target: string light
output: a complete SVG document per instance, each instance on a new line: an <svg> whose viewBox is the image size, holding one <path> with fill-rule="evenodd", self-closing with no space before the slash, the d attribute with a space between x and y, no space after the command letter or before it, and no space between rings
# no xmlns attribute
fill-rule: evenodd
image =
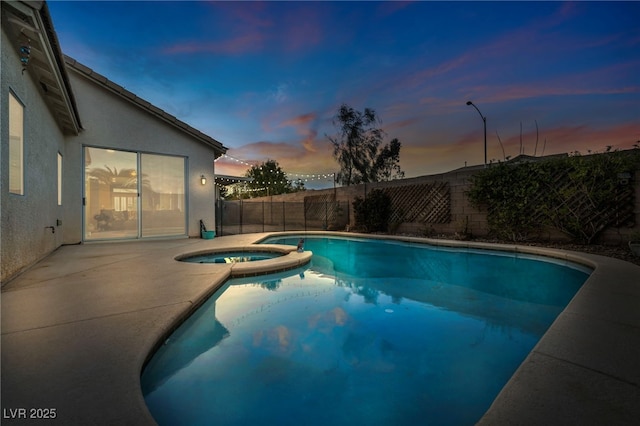
<svg viewBox="0 0 640 426"><path fill-rule="evenodd" d="M256 164L251 164L243 160L238 159L234 157L230 156L226 154L222 154L222 155L214 160L214 162L216 162L223 158L226 159L251 167L255 165Z"/></svg>
<svg viewBox="0 0 640 426"><path fill-rule="evenodd" d="M299 181L306 181L304 182L320 180L335 179L335 173L304 174L300 174L288 173L285 172L286 175L295 178L274 182L272 184L284 184L288 182L293 183ZM226 154L221 154L223 155L213 160L216 162L221 159L227 159L234 162L242 164L249 167L255 167L257 164L251 164L243 160L230 156ZM259 184L271 184L271 182L253 182ZM258 166L259 170L262 170L262 166Z"/></svg>

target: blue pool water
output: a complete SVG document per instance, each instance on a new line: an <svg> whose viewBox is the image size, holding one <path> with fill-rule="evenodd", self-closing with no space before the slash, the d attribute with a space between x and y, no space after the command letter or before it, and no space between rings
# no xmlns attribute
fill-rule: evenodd
<svg viewBox="0 0 640 426"><path fill-rule="evenodd" d="M488 408L508 379L588 277L590 271L578 266L497 252L440 249L428 246L385 241L307 237L304 248L314 252L311 264L299 269L266 276L230 280L177 329L151 359L143 372L141 383L147 405L158 424L273 425L473 425ZM297 245L298 237L265 240L269 243Z"/></svg>
<svg viewBox="0 0 640 426"><path fill-rule="evenodd" d="M182 261L194 263L232 263L253 261L270 259L281 256L281 253L265 252L243 252L239 251L237 252L211 253L192 256L181 259Z"/></svg>

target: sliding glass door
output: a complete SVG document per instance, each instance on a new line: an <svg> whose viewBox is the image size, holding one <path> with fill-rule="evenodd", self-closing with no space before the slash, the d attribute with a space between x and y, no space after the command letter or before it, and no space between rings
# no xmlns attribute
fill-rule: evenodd
<svg viewBox="0 0 640 426"><path fill-rule="evenodd" d="M109 239L123 239L180 235L187 235L186 224L185 158L179 157L122 151L89 147L85 147L84 240Z"/></svg>
<svg viewBox="0 0 640 426"><path fill-rule="evenodd" d="M185 195L185 158L150 154L141 154L142 212L142 236L155 236L186 235Z"/></svg>
<svg viewBox="0 0 640 426"><path fill-rule="evenodd" d="M85 147L85 196L84 200L85 214L85 240L119 238L138 238L138 177L137 154L130 152Z"/></svg>

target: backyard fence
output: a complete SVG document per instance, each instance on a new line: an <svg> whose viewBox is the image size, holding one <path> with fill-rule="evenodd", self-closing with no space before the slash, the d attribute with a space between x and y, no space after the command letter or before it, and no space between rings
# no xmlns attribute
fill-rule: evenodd
<svg viewBox="0 0 640 426"><path fill-rule="evenodd" d="M217 201L216 228L218 235L225 235L254 232L358 229L352 204L356 198L365 199L371 191L380 189L389 196L391 204L391 216L388 223L390 232L413 235L454 235L466 238L470 236L481 237L496 233L494 214L505 214L505 207L498 204L498 209L488 205L480 208L470 202L468 193L476 175L488 167L479 166L464 168L441 174L384 182L370 183L319 190L310 190L240 201ZM543 185L536 191L532 191L524 206L533 208L511 215L517 219L524 218L536 227L521 239L600 241L615 244L628 240L629 236L640 225L640 170L636 168L628 172L615 174L616 188L599 188L600 193L609 191L611 198L604 197L607 202L598 202L582 190L585 185L578 179L591 178L586 188L598 188L601 179L594 179L591 172L582 177L566 168L561 168L550 178L550 183ZM507 199L510 210L518 207L517 199ZM522 161L528 164L535 157L526 157ZM554 193L553 203L547 202ZM512 183L505 189L514 189ZM511 162L515 166L521 163Z"/></svg>
<svg viewBox="0 0 640 426"><path fill-rule="evenodd" d="M350 217L348 201L334 201L327 199L319 201L306 200L301 202L267 201L252 201L240 200L234 201L218 200L216 204L216 233L220 236L259 232L292 231L323 230L343 230L349 222Z"/></svg>
<svg viewBox="0 0 640 426"><path fill-rule="evenodd" d="M343 230L352 225L352 206L356 195L352 194L345 199L336 202L334 190L322 194L306 195L301 201L247 200L218 200L216 207L216 231L219 236L259 232L320 230ZM403 186L385 188L384 192L390 197L392 210L391 223L398 224L407 222L425 224L449 224L451 215L451 204L450 187L447 182L429 182Z"/></svg>

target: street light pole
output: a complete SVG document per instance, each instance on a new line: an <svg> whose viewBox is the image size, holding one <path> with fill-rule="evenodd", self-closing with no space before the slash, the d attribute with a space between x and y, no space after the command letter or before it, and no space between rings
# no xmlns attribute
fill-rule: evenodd
<svg viewBox="0 0 640 426"><path fill-rule="evenodd" d="M470 105L474 107L482 118L484 126L484 165L486 168L487 162L487 144L486 123L486 117L482 115L482 114L476 105L471 101L467 101L466 105Z"/></svg>

